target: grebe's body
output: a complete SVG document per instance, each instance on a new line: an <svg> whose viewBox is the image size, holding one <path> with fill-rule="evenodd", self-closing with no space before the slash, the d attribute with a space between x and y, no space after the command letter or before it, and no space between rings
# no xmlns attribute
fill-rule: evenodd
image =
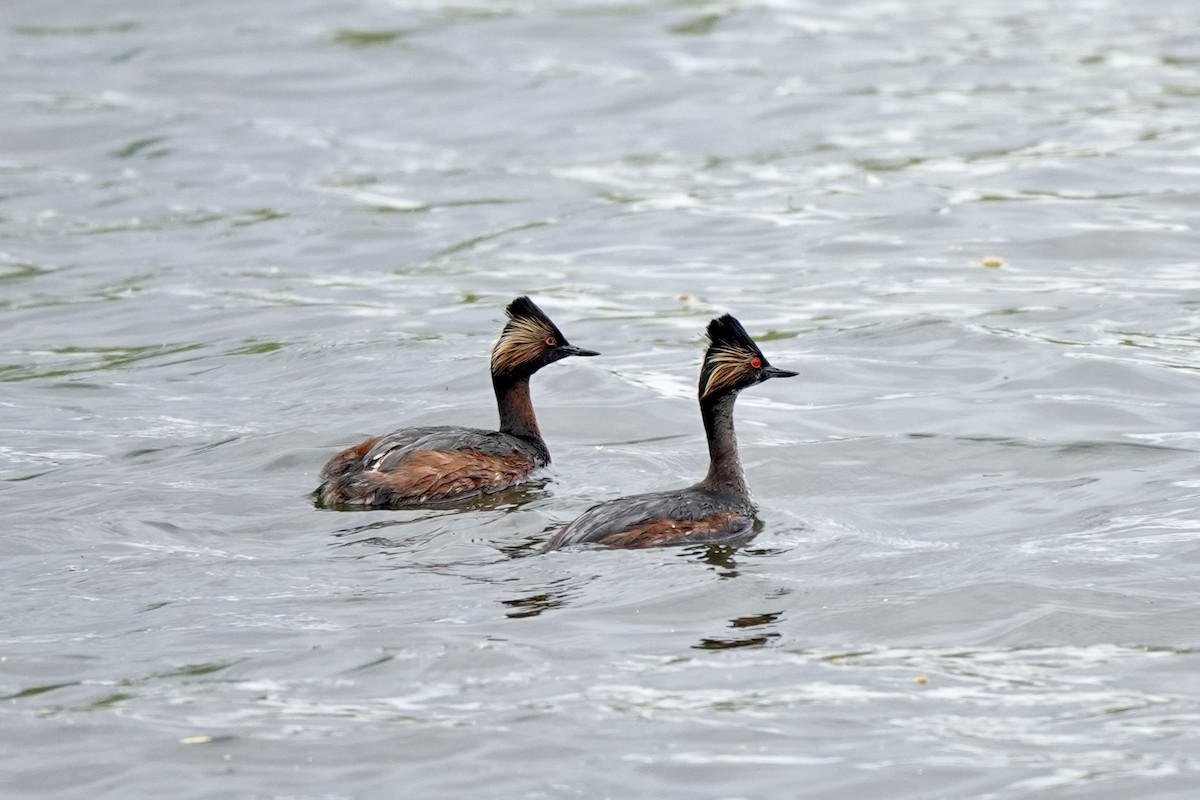
<svg viewBox="0 0 1200 800"><path fill-rule="evenodd" d="M753 535L756 510L740 463L733 423L733 406L739 390L774 377L791 377L796 373L772 367L735 317L726 314L708 324L709 344L700 373L699 398L710 455L709 471L704 479L687 489L630 496L595 505L550 538L547 551L582 543L622 548L639 548L668 545L735 542Z"/></svg>
<svg viewBox="0 0 1200 800"><path fill-rule="evenodd" d="M357 506L374 508L445 501L498 492L525 479L533 472L549 463L549 453L529 440L503 432L445 426L403 429L384 436L369 439L334 456L322 471L323 482L318 491L318 501L325 506Z"/></svg>
<svg viewBox="0 0 1200 800"><path fill-rule="evenodd" d="M526 479L534 471L550 463L550 455L537 424L529 392L529 378L543 366L571 355L592 356L598 353L571 346L551 320L525 296L513 301L507 309L508 321L492 352L491 371L500 417L499 431L447 426L405 428L384 436L371 438L334 456L321 471L322 482L313 495L320 506L341 508L386 508L452 501L500 491Z"/></svg>
<svg viewBox="0 0 1200 800"><path fill-rule="evenodd" d="M592 544L631 549L657 546L737 542L753 533L756 508L748 497L708 490L697 485L683 490L659 492L619 498L594 506L555 535L546 549L553 550L571 545Z"/></svg>

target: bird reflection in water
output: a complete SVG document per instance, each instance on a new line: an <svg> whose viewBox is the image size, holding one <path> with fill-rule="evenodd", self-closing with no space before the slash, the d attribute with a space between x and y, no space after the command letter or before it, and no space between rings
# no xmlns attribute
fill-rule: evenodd
<svg viewBox="0 0 1200 800"><path fill-rule="evenodd" d="M697 644L693 645L693 649L718 650L765 646L780 637L780 633L773 631L753 631L753 635L736 637L720 637L702 638ZM737 617L731 620L728 627L740 630L749 629L754 629L772 624L782 616L782 612L769 612L759 614Z"/></svg>
<svg viewBox="0 0 1200 800"><path fill-rule="evenodd" d="M505 616L511 619L517 619L535 617L546 611L562 607L568 602L568 594L562 591L545 590L539 593L512 599L500 601L502 605L511 610L506 611Z"/></svg>
<svg viewBox="0 0 1200 800"><path fill-rule="evenodd" d="M362 545L387 549L409 548L416 542L428 540L434 534L445 531L452 526L444 524L429 528L420 524L440 520L452 521L460 514L475 512L498 512L504 514L514 513L526 504L545 496L548 478L538 479L489 495L425 506L421 509L412 509L411 514L400 517L390 516L386 519L340 529L332 534L338 540L330 546L339 547ZM359 539L359 535L393 528L394 538L371 534ZM399 534L408 526L420 526L419 530L410 532L409 536L400 538ZM507 553L508 548L500 547L501 551Z"/></svg>

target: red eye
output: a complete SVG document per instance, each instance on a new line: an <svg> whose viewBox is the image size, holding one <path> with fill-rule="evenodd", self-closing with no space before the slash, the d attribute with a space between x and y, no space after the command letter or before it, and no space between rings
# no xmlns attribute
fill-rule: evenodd
<svg viewBox="0 0 1200 800"><path fill-rule="evenodd" d="M762 363L760 359L756 356L750 360L751 367L756 369L760 368Z"/></svg>
<svg viewBox="0 0 1200 800"><path fill-rule="evenodd" d="M557 346L557 342L555 336L550 336L545 339L545 344L550 347L554 347Z"/></svg>

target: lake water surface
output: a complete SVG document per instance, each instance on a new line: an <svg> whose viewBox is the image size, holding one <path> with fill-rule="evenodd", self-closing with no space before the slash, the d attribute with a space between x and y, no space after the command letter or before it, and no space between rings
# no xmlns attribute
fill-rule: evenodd
<svg viewBox="0 0 1200 800"><path fill-rule="evenodd" d="M0 665L0 781L4 798L1047 798L1195 798L1200 771L1200 12L1176 0L570 2L17 0L0 5ZM540 480L488 503L424 511L341 513L314 509L306 496L334 450L405 424L495 424L486 357L508 301L528 292L577 344L605 354L549 367L534 380L535 405L556 463ZM728 310L741 318L774 364L802 373L743 393L738 436L765 527L742 548L537 552L554 528L603 498L690 484L706 469L695 384L705 322Z"/></svg>

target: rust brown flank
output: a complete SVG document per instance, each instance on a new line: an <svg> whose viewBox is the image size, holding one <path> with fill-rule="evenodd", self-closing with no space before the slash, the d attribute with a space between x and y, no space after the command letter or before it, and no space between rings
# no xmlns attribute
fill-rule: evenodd
<svg viewBox="0 0 1200 800"><path fill-rule="evenodd" d="M757 354L740 348L724 347L718 347L710 350L706 357L706 362L712 365L702 393L702 397L708 397L713 392L733 385L739 377L750 370L749 362Z"/></svg>
<svg viewBox="0 0 1200 800"><path fill-rule="evenodd" d="M367 472L361 476L381 490L387 502L394 503L423 500L444 500L467 494L496 492L527 476L536 466L528 457L518 454L499 456L471 450L453 451L419 450L407 457L388 472Z"/></svg>
<svg viewBox="0 0 1200 800"><path fill-rule="evenodd" d="M537 320L523 317L511 320L506 326L492 351L491 366L493 372L504 372L513 370L520 365L533 360L546 349L545 338L554 335L554 331Z"/></svg>
<svg viewBox="0 0 1200 800"><path fill-rule="evenodd" d="M598 542L610 547L632 549L666 545L678 542L696 534L709 535L718 534L729 527L731 522L740 516L735 512L726 512L699 520L681 520L669 519L652 521L603 538Z"/></svg>
<svg viewBox="0 0 1200 800"><path fill-rule="evenodd" d="M381 437L372 437L359 444L346 449L333 456L322 469L321 477L326 480L346 474L359 466L361 461Z"/></svg>

